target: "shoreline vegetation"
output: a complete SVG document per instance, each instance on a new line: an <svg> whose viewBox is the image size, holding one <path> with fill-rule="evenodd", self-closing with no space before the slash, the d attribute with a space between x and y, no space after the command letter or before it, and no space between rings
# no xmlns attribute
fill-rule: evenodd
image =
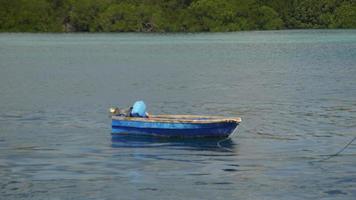
<svg viewBox="0 0 356 200"><path fill-rule="evenodd" d="M356 0L350 0L233 0L0 0L0 32L227 32L249 30L309 29L350 28L356 28Z"/></svg>

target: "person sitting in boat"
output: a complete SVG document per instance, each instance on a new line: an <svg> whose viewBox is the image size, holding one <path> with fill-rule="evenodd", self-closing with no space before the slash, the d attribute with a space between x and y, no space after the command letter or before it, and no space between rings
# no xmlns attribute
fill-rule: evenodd
<svg viewBox="0 0 356 200"><path fill-rule="evenodd" d="M148 118L150 113L146 112L146 106L144 102L142 101L136 101L133 106L125 109L119 109L118 107L110 108L110 114L113 116L117 116L134 117L139 117Z"/></svg>
<svg viewBox="0 0 356 200"><path fill-rule="evenodd" d="M146 106L144 102L142 101L136 101L132 107L130 108L132 108L130 114L131 117L139 117L148 118L149 116L149 115L146 111Z"/></svg>

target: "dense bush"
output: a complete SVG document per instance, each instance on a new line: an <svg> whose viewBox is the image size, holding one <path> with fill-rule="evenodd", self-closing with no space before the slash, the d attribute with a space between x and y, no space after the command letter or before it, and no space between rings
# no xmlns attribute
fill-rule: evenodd
<svg viewBox="0 0 356 200"><path fill-rule="evenodd" d="M234 0L0 0L0 31L13 32L188 32L213 31L265 30L299 28L356 28L356 0L350 0Z"/></svg>

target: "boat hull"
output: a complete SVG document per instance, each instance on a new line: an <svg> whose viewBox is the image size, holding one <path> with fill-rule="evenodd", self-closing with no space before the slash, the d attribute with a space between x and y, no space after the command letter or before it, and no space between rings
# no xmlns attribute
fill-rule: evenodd
<svg viewBox="0 0 356 200"><path fill-rule="evenodd" d="M237 127L239 123L235 121L226 121L216 122L206 121L190 122L164 121L163 122L157 121L147 120L149 121L141 120L137 121L133 120L117 119L112 119L112 135L122 134L137 135L148 136L177 137L227 137L234 132Z"/></svg>

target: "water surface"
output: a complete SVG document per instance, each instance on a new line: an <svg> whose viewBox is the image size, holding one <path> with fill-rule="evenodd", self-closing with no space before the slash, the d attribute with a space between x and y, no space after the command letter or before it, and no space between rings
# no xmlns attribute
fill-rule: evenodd
<svg viewBox="0 0 356 200"><path fill-rule="evenodd" d="M324 31L305 31L301 30L227 33L182 34L0 34L0 192L2 199L265 199L356 199L356 144L352 144L341 155L323 162L315 162L339 150L356 135L356 30ZM145 100L151 113L160 114L198 114L236 116L244 118L237 135L221 144L225 147L220 149L214 140L174 140L147 138L110 138L110 120L107 115L107 110L110 105L128 106L137 99Z"/></svg>

